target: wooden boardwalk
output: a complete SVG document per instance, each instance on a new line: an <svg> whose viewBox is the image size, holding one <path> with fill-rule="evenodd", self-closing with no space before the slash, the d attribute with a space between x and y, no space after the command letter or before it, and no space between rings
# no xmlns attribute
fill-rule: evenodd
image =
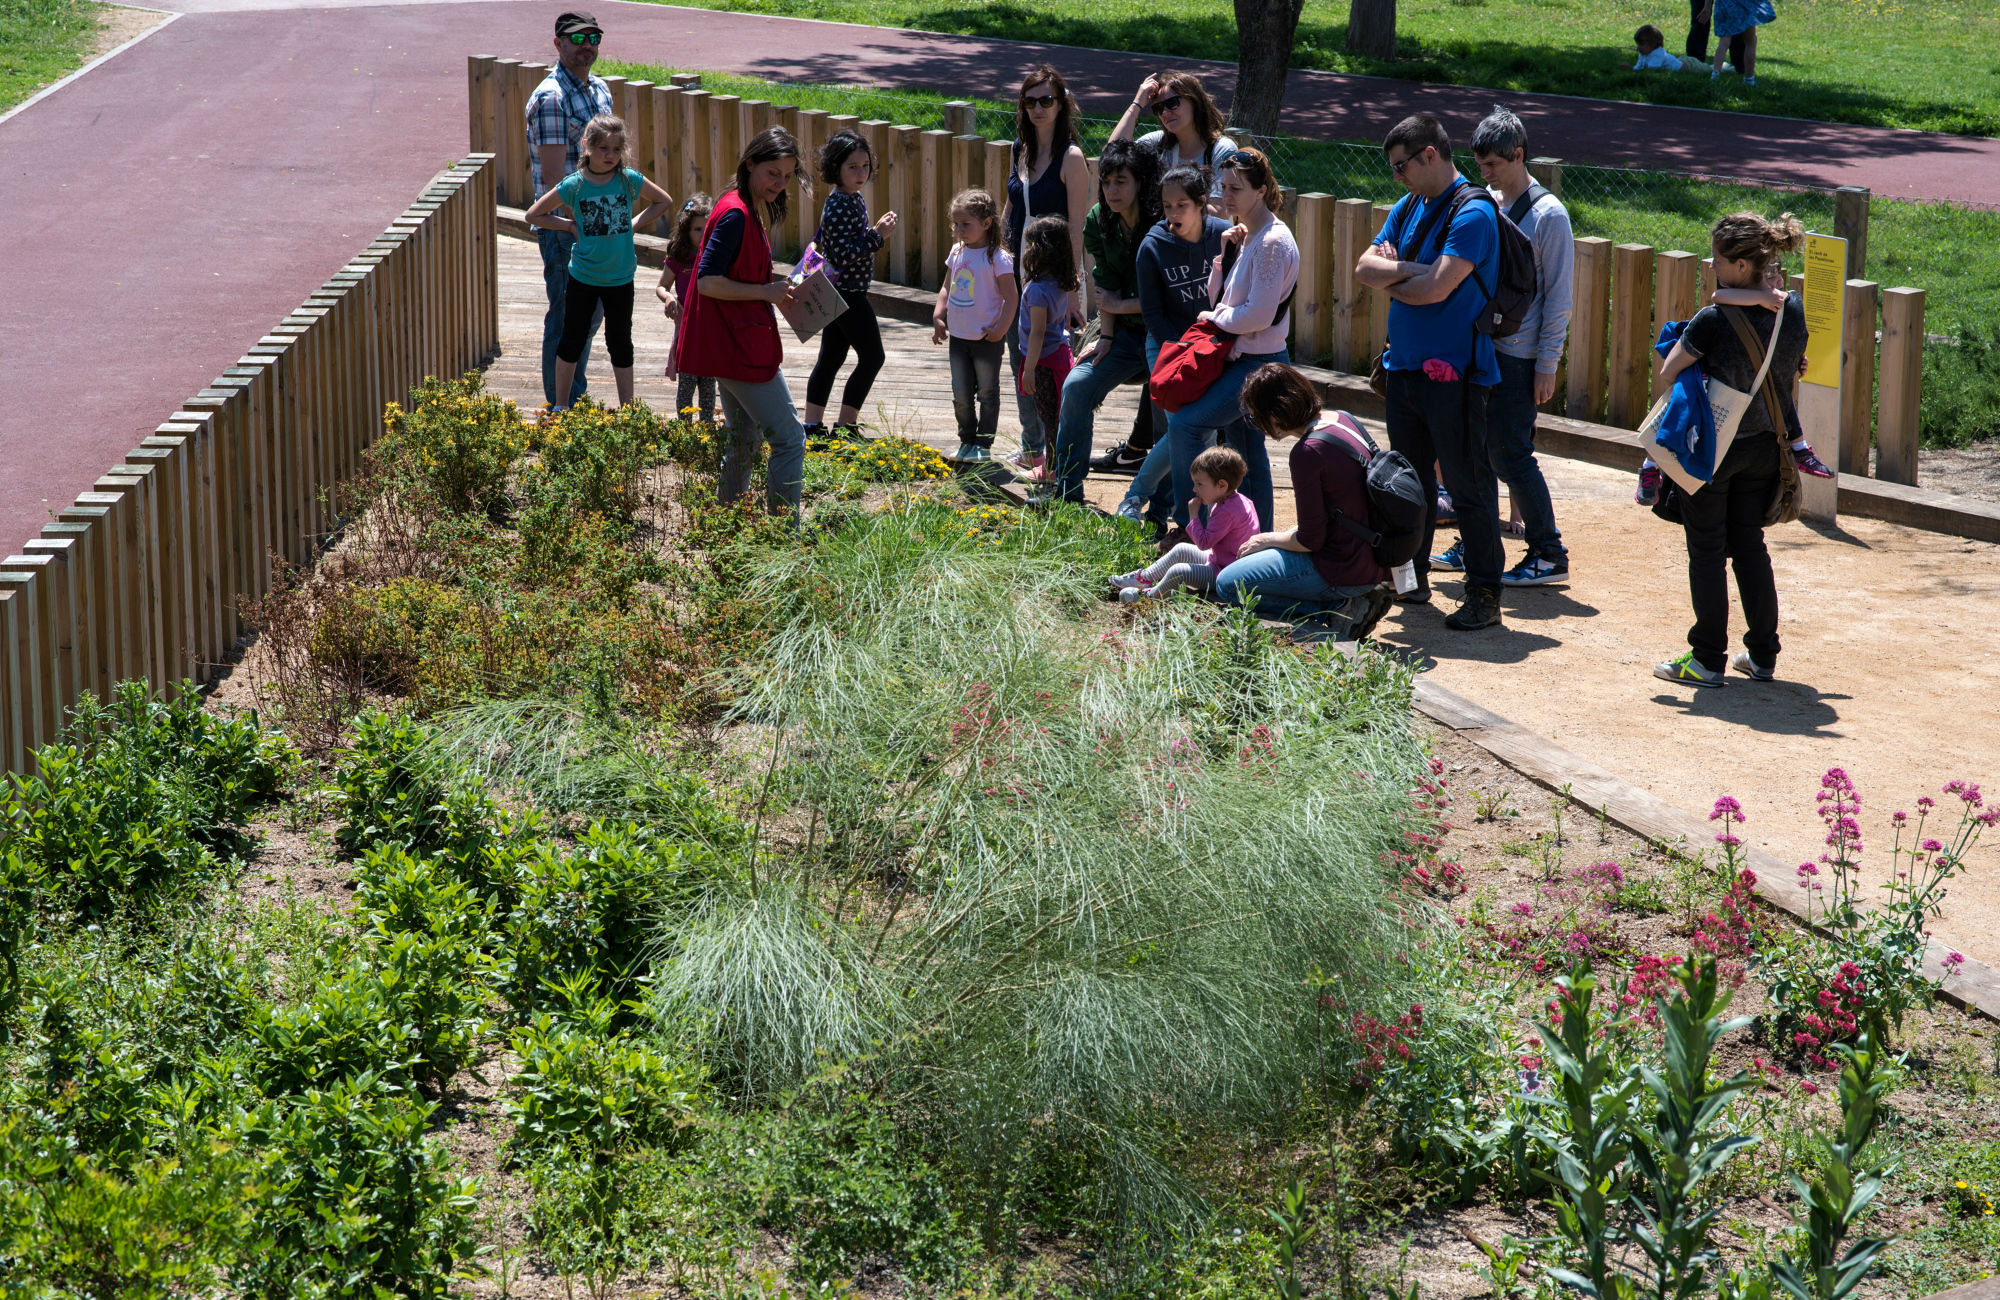
<svg viewBox="0 0 2000 1300"><path fill-rule="evenodd" d="M864 423L879 431L906 435L949 454L958 444L945 348L931 344L929 328L883 317L881 324L887 360L863 412ZM530 411L542 405L539 353L545 298L539 254L534 243L504 236L499 242L501 356L487 370L488 387ZM670 328L653 293L654 272L641 266L634 315L636 397L664 414L675 402L675 386L663 377ZM1130 429L1138 408L1138 387L1117 389L1100 408L1097 424L1099 451L1122 439ZM797 343L786 330L785 372L796 402L803 409L807 376L818 353L818 342ZM1019 425L1007 375L1003 375L999 449L1010 452L1018 445ZM601 337L592 350L589 371L593 395L609 400L616 394ZM1130 481L1124 477L1093 477L1086 486L1087 495L1107 509L1116 507ZM1273 467L1285 484L1283 460ZM1289 523L1289 501L1280 508ZM839 401L840 382L836 382L833 401Z"/></svg>

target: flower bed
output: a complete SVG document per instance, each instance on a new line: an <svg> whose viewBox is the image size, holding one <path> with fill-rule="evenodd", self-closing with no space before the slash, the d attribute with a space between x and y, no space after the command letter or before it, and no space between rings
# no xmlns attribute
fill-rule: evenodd
<svg viewBox="0 0 2000 1300"><path fill-rule="evenodd" d="M264 605L263 638L217 702L90 709L7 804L0 1266L67 1293L767 1295L1541 1295L1836 1299L1930 1292L2000 1264L1990 1189L2000 1182L1993 1033L1945 1008L1916 965L1926 918L1991 811L1966 782L1893 818L1884 907L1865 906L1859 796L1830 772L1820 931L1763 913L1738 858L1741 808L1718 800L1714 845L1651 846L1592 822L1410 714L1410 672L1388 656L1292 646L1255 621L1182 598L1134 612L1106 600L1103 579L1145 554L1138 529L1080 511L1022 512L967 500L925 449L888 439L816 448L800 524L714 500L715 431L587 405L531 430L467 379L414 393L355 496L365 512L328 561Z"/></svg>

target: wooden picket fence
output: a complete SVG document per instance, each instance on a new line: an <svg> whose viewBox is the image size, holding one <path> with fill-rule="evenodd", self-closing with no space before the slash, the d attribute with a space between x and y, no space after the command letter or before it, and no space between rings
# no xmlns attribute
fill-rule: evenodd
<svg viewBox="0 0 2000 1300"><path fill-rule="evenodd" d="M65 712L85 690L106 698L119 681L143 678L156 685L208 677L227 660L243 631L240 602L268 593L283 564L305 564L335 526L330 489L355 471L381 426L384 408L429 376L451 376L476 367L498 349L496 169L491 154L474 153L442 172L388 228L211 383L190 397L135 449L0 566L0 771L25 772L33 749L56 738Z"/></svg>
<svg viewBox="0 0 2000 1300"><path fill-rule="evenodd" d="M949 200L974 185L1004 197L1011 143L703 91L691 73L668 84L608 77L617 112L631 127L633 163L679 200L699 190L714 194L731 182L743 143L772 124L790 130L809 159L831 133L854 129L868 140L879 166L865 194L871 212L896 211L900 219L877 260L877 279L933 291L951 243ZM1690 316L1713 292L1710 261L1694 253L1578 237L1573 309L1560 400L1568 417L1631 430L1643 419L1653 397L1651 345L1661 323ZM1876 474L1895 483L1916 484L1924 292L1849 279L1843 319L1844 374L1840 469L1866 475L1871 434L1880 451ZM1386 222L1388 205L1287 190L1284 213L1301 249L1301 278L1293 305L1293 355L1362 374L1386 341L1388 299L1354 280L1354 263ZM528 98L550 69L543 64L476 54L467 60L471 148L497 156L499 203L522 209L533 203L524 115ZM817 224L817 203L796 202L776 252L794 257ZM1547 187L1560 193L1561 166L1542 159L1533 168ZM1877 327L1881 352L1879 422L1877 418Z"/></svg>

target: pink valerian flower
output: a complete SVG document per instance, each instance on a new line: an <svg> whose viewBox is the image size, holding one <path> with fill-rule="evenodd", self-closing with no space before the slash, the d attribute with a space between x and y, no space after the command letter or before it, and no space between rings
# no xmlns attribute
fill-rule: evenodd
<svg viewBox="0 0 2000 1300"><path fill-rule="evenodd" d="M1741 823L1746 820L1739 802L1732 797L1724 795L1718 798L1709 817L1711 821L1719 819Z"/></svg>
<svg viewBox="0 0 2000 1300"><path fill-rule="evenodd" d="M1935 801L1928 796L1918 797L1916 803L1920 813L1928 811L1935 806Z"/></svg>
<svg viewBox="0 0 2000 1300"><path fill-rule="evenodd" d="M1908 820L1908 812L1901 810L1897 810L1892 816L1892 823L1895 827L1900 828L1906 825Z"/></svg>
<svg viewBox="0 0 2000 1300"><path fill-rule="evenodd" d="M1933 853L1941 852L1944 847L1941 842L1935 839L1926 839L1920 843L1920 852Z"/></svg>
<svg viewBox="0 0 2000 1300"><path fill-rule="evenodd" d="M1942 959L1941 963L1946 979L1954 977L1965 962L1963 954L1956 951L1951 951Z"/></svg>
<svg viewBox="0 0 2000 1300"><path fill-rule="evenodd" d="M1521 901L1512 905L1510 909L1512 914L1523 918L1528 918L1534 916L1534 909L1533 904L1526 901Z"/></svg>
<svg viewBox="0 0 2000 1300"><path fill-rule="evenodd" d="M1798 1084L1799 1091L1807 1096L1815 1096L1820 1090L1820 1086L1811 1080L1801 1079Z"/></svg>
<svg viewBox="0 0 2000 1300"><path fill-rule="evenodd" d="M1978 784L1955 779L1944 786L1944 793L1957 795L1963 803L1972 808L1977 808L1983 805L1983 797Z"/></svg>

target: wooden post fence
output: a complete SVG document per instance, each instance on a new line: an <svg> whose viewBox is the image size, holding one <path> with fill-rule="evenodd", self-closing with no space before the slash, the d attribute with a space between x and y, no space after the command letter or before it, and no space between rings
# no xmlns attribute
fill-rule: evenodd
<svg viewBox="0 0 2000 1300"><path fill-rule="evenodd" d="M1915 486L1918 482L1919 403L1924 335L1925 291L1916 288L1898 287L1883 291L1879 413L1876 437L1876 477L1889 482Z"/></svg>
<svg viewBox="0 0 2000 1300"><path fill-rule="evenodd" d="M156 693L181 680L205 678L225 663L243 627L241 602L268 594L282 577L272 560L306 563L336 525L332 489L357 468L379 429L383 401L400 399L429 374L447 378L477 367L497 350L499 339L495 213L500 198L526 192L525 131L510 176L494 150L473 153L435 180L364 254L354 259L221 375L187 401L15 553L0 559L0 762L9 773L28 770L34 749L54 741L69 709L84 691L107 696L121 681L144 678ZM479 56L468 69L472 130L507 141L503 112L527 76L524 65ZM633 103L654 88L629 82L622 90Z"/></svg>

